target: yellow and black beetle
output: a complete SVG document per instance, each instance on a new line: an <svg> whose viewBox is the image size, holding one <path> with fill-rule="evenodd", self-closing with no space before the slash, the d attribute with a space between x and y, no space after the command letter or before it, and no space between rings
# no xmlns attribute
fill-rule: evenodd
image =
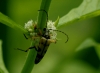
<svg viewBox="0 0 100 73"><path fill-rule="evenodd" d="M49 32L51 31L49 30L57 31L61 32L67 36L67 40L66 43L68 40L68 35L63 32L58 30L48 29L47 30L47 21L46 23L46 28L43 29L43 32L41 32L41 30L36 26L38 25L34 25L34 29L35 31L38 30L38 32L36 32L36 35L30 38L33 39L34 39L34 40L38 38L40 38L39 43L39 44L29 48L27 50L23 50L18 48L16 49L26 52L30 49L36 48L34 49L38 52L37 53L35 61L35 64L38 64L44 56L47 51L48 47L49 47L50 43L56 43L56 40L51 39L50 36L51 36ZM47 15L47 20L48 22L48 15L46 11L44 10L38 10L40 11L44 11ZM28 39L25 35L24 33L25 38Z"/></svg>
<svg viewBox="0 0 100 73"><path fill-rule="evenodd" d="M30 48L35 48L37 51L37 55L35 60L35 64L39 63L44 56L51 42L52 43L56 43L56 40L54 40L50 39L49 30L48 30L45 28L44 27L44 31L45 33L44 33L40 39L39 45L36 47L35 46ZM45 32L45 31L46 31L48 32Z"/></svg>

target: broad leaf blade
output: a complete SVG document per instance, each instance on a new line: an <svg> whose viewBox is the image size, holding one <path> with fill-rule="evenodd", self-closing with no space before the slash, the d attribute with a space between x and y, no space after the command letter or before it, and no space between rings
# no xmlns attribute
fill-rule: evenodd
<svg viewBox="0 0 100 73"><path fill-rule="evenodd" d="M100 56L100 49L99 51L100 47L99 43L97 43L92 39L88 38L90 39L86 39L76 50L75 59L78 59L86 62L90 64L97 69L99 68ZM99 46L99 47L98 48L98 46Z"/></svg>
<svg viewBox="0 0 100 73"><path fill-rule="evenodd" d="M0 39L0 73L8 73L8 72L5 66L3 61L2 48L2 41Z"/></svg>
<svg viewBox="0 0 100 73"><path fill-rule="evenodd" d="M97 44L93 39L89 38L87 39L75 50L78 51L85 49L89 47L93 47L91 46L96 47L97 45Z"/></svg>
<svg viewBox="0 0 100 73"><path fill-rule="evenodd" d="M20 30L21 31L25 33L27 32L22 26L16 23L8 17L0 12L0 22L14 29Z"/></svg>
<svg viewBox="0 0 100 73"><path fill-rule="evenodd" d="M82 4L78 7L73 9L67 14L61 18L60 19L57 27L59 27L63 25L65 25L76 22L82 20L90 18L95 17L99 15L100 15L100 0L83 0Z"/></svg>

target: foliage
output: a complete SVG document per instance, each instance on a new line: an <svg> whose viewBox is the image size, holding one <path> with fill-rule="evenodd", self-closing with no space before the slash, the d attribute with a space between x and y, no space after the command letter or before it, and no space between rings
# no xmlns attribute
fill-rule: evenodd
<svg viewBox="0 0 100 73"><path fill-rule="evenodd" d="M47 62L51 60L45 61L45 62L44 66L43 64L40 63L40 66L37 65L38 67L34 67L34 64L34 62L37 52L33 49L29 51L25 64L21 72L22 73L30 73L32 71L33 67L35 68L34 69L33 72L35 72L35 69L36 68L36 70L41 69L42 67L47 67L45 66L47 63L50 67L50 65L51 64L52 66L51 71L50 68L43 72L47 73L46 71L50 71L48 73L50 72L51 73L74 73L72 72L77 73L95 73L100 72L100 64L99 66L100 58L100 46L99 42L95 42L97 41L93 38L91 40L88 36L83 40L85 41L81 40L84 42L79 42L78 44L79 48L73 47L76 48L74 53L72 52L69 54L70 56L63 55L61 54L63 53L56 54L59 56L61 55L63 56L60 58L55 58L57 59L52 61L58 61L56 62L50 63L49 65L49 62ZM80 5L79 7L72 9L69 13L64 15L64 16L60 18L58 16L58 18L55 22L56 25L55 26L60 29L60 28L66 26L66 27L73 26L71 27L75 26L70 24L73 24L77 22L91 18L92 18L96 17L100 15L100 1L98 0L83 0L83 1ZM23 33L28 33L22 26L16 23L11 19L7 16L0 12L0 22L14 29L16 29L22 32ZM37 23L39 28L42 29L45 27L47 19L47 17L45 13L41 11L39 11L37 19ZM51 2L51 0L42 0L41 5L39 10L43 9L47 11L47 12L49 11L49 7ZM7 70L6 70L3 62L1 62L0 65L0 71L4 71L2 72L0 73L8 73ZM33 40L31 46L35 46L34 45L35 42L34 42ZM1 56L0 61L3 61ZM60 52L56 50L55 53ZM69 37L70 38L69 41L70 43L71 38ZM48 57L45 59L48 59L49 55ZM73 45L72 43L70 46ZM54 48L53 51L51 52L54 52ZM65 70L63 69L68 68ZM98 28L97 32L99 30ZM95 32L94 36L96 34ZM67 52L65 51L64 51L65 53ZM0 53L1 55L2 53L2 52ZM90 25L89 27L91 28ZM88 26L87 28L89 29ZM67 28L65 31L66 32ZM99 31L98 33L100 34ZM61 44L63 45L62 42ZM62 45L61 48L63 47ZM54 63L54 67L53 64L53 63ZM85 32L87 32L86 30ZM77 39L79 39L78 37ZM75 42L77 42L76 40ZM58 43L57 45L59 45ZM70 26L67 26L68 25ZM81 43L83 44L80 44ZM41 70L40 71L41 72Z"/></svg>
<svg viewBox="0 0 100 73"><path fill-rule="evenodd" d="M2 50L2 41L0 39L0 73L8 73L8 72L3 61Z"/></svg>

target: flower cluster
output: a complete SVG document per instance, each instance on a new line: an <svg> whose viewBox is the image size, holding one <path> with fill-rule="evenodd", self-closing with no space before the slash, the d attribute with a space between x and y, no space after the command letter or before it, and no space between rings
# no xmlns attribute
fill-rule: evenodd
<svg viewBox="0 0 100 73"><path fill-rule="evenodd" d="M51 32L49 32L50 35L50 39L56 39L57 34L55 30L56 30L56 28L54 24L55 23L49 20L47 23L47 29ZM25 29L31 34L29 35L33 36L37 34L34 32L34 25L38 24L35 22L34 24L33 20L31 20L26 23L25 24ZM50 29L51 30L49 30L49 29Z"/></svg>
<svg viewBox="0 0 100 73"><path fill-rule="evenodd" d="M47 23L47 29L51 29L49 33L50 33L50 38L52 39L56 39L57 34L55 30L56 30L56 28L54 24L55 23L49 20Z"/></svg>
<svg viewBox="0 0 100 73"><path fill-rule="evenodd" d="M33 36L37 34L37 33L34 32L34 25L38 24L35 22L34 24L33 20L31 20L26 23L25 24L25 28L30 34L30 36Z"/></svg>
<svg viewBox="0 0 100 73"><path fill-rule="evenodd" d="M33 24L34 26L33 20L31 20L26 23L25 24L25 29L29 31L29 32L33 32L34 28Z"/></svg>

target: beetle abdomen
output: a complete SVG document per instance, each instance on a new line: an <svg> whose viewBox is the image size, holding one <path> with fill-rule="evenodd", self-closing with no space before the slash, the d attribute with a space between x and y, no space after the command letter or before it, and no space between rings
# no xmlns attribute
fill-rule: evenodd
<svg viewBox="0 0 100 73"><path fill-rule="evenodd" d="M39 63L44 56L47 51L48 48L50 43L49 44L48 39L42 37L39 44L38 49L37 55L35 60L35 64Z"/></svg>

